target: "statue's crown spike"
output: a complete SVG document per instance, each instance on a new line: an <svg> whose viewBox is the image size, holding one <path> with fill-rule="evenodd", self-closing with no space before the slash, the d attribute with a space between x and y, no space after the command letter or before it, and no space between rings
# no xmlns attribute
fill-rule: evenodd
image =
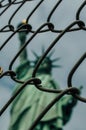
<svg viewBox="0 0 86 130"><path fill-rule="evenodd" d="M53 63L61 59L60 58L60 57L53 59L51 59L52 54L53 56L54 51L53 51L47 56L46 56L42 63L42 66L46 63L47 68L50 68L50 70L53 68L57 68L55 67L59 68L62 66L58 65L54 65ZM37 63L41 56L37 56L39 55L35 52L33 50L32 52L34 55L36 59L33 61L31 61L35 64L34 65ZM42 46L42 53L44 53L44 46Z"/></svg>

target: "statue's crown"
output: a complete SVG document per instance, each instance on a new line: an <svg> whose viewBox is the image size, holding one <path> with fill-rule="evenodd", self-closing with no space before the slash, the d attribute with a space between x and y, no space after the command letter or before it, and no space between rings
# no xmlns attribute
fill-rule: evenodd
<svg viewBox="0 0 86 130"><path fill-rule="evenodd" d="M57 66L57 68L62 67L60 65L56 65L53 63L57 61L61 58L60 57L53 59L51 59L52 54L53 56L54 51L52 51L49 55L44 58L46 59L44 59L39 67L39 71L46 71L46 73L49 72L47 73L51 73L52 69L52 68L56 68ZM41 58L41 56L37 56L39 55L33 51L32 51L35 57L35 59L36 60L32 61L34 65L35 66L40 58ZM42 48L42 55L44 52L44 48Z"/></svg>

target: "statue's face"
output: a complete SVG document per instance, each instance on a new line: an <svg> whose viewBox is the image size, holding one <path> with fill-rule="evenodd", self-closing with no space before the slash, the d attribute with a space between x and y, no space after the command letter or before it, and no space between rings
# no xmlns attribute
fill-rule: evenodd
<svg viewBox="0 0 86 130"><path fill-rule="evenodd" d="M46 71L47 74L47 72L50 73L52 68L52 67L51 63L52 64L50 60L48 59L50 58L45 58L41 64L40 63L39 70L42 71L40 70L44 71L42 70Z"/></svg>
<svg viewBox="0 0 86 130"><path fill-rule="evenodd" d="M46 57L42 63L42 67L47 68L49 68L51 65L51 63L49 59L47 58Z"/></svg>

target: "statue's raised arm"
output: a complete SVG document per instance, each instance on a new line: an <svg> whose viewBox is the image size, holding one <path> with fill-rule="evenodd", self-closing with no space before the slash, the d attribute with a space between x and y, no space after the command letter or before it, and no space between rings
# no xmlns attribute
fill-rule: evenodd
<svg viewBox="0 0 86 130"><path fill-rule="evenodd" d="M25 47L24 50L20 53L19 58L19 62L20 60L19 66L16 68L17 78L19 78L19 79L25 76L28 71L29 69L30 71L30 67L31 69L29 58L28 60L27 50ZM20 23L18 24L17 28L20 28L21 26L21 29L18 33L19 43L20 41L19 46L19 51L25 43L26 41L27 35L29 34L26 24L26 19L25 19ZM31 28L30 24L29 26L28 26L30 30Z"/></svg>
<svg viewBox="0 0 86 130"><path fill-rule="evenodd" d="M26 39L28 32L26 31L21 31L21 29L18 33L18 37L20 42L20 49L26 41ZM21 63L25 61L27 61L27 54L26 47L20 55L20 61ZM17 28L21 27L22 25L26 24L26 20L23 20L22 22L18 24ZM25 27L25 25L22 29L22 30L27 28Z"/></svg>

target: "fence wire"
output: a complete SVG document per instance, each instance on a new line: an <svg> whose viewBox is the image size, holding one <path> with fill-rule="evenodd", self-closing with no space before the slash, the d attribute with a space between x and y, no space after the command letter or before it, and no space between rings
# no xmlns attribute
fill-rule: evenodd
<svg viewBox="0 0 86 130"><path fill-rule="evenodd" d="M20 27L16 29L12 23L13 18L14 18L19 10L23 7L25 3L29 2L33 2L36 0L1 0L0 3L0 17L2 17L7 11L11 6L11 8L16 5L17 5L17 8L10 17L8 21L8 24L0 28L0 33L4 34L5 33L11 32L11 35L4 41L2 45L0 45L0 51L4 50L3 49L14 36L16 34L21 31L26 31L30 33L32 33L32 35L22 47L17 53L12 60L9 66L9 67L8 71L3 72L3 66L0 67L0 78L4 78L5 76L9 76L10 78L16 82L21 83L21 87L20 88L8 101L2 108L0 111L0 115L2 115L4 112L13 101L18 94L25 88L27 84L34 84L36 88L42 91L50 93L59 93L59 94L39 115L37 119L34 122L29 130L33 130L34 128L37 124L48 111L60 98L66 94L70 94L78 100L79 100L86 103L86 98L79 95L80 91L78 88L73 87L72 83L72 79L74 74L86 57L86 52L78 59L76 63L72 68L67 78L67 86L69 87L63 90L49 89L47 89L42 87L42 84L40 88L40 85L42 81L40 79L36 78L36 74L42 62L46 57L48 54L52 49L65 34L66 33L74 31L84 30L85 32L86 28L85 23L81 18L80 15L82 11L86 4L86 0L80 5L75 13L76 14L75 19L75 20L68 25L65 29L61 30L56 30L53 22L51 22L51 19L53 15L63 1L62 0L58 0L58 1L54 6L48 15L45 23L38 27L39 28L35 30L31 29L34 27L30 24L28 24L30 19L41 5L44 1L45 0L40 0L36 5L34 8L26 18L26 24L25 24ZM37 63L33 71L32 76L28 81L22 81L16 78L16 72L13 71L13 66L16 60L20 55L21 53L27 46L31 42L33 38L37 36L37 34L42 33L44 33L47 32L57 33L58 35L53 41L50 45L46 50ZM26 29L23 28L25 27ZM78 26L75 26L76 25Z"/></svg>

